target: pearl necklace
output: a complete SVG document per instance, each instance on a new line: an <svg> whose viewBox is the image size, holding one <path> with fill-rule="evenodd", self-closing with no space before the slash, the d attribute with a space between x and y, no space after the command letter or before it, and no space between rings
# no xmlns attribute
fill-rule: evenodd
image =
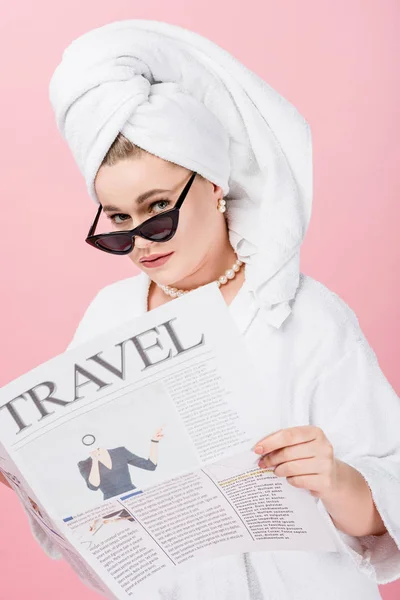
<svg viewBox="0 0 400 600"><path fill-rule="evenodd" d="M227 269L224 274L220 276L216 282L219 287L225 284L230 280L234 279L237 273L239 272L243 262L237 259L230 269ZM157 283L157 286L161 288L166 294L174 298L179 297L187 293L192 290L182 290L166 285L162 285Z"/></svg>

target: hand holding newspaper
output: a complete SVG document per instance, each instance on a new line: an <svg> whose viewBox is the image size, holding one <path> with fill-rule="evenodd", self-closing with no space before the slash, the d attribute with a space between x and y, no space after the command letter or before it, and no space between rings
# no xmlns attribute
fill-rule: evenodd
<svg viewBox="0 0 400 600"><path fill-rule="evenodd" d="M45 531L58 543L62 553L86 583L110 599L142 598L161 583L201 562L220 555L263 550L337 551L334 526L324 519L310 493L292 486L257 464L259 457L251 450L256 442L277 429L277 415L271 415L269 423L260 412L260 394L268 406L268 389L263 389L216 284L210 284L147 313L46 362L0 389L0 469Z"/></svg>

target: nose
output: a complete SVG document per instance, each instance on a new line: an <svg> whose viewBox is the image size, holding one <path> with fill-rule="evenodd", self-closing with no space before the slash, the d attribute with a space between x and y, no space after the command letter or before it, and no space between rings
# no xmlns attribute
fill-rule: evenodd
<svg viewBox="0 0 400 600"><path fill-rule="evenodd" d="M146 240L146 239L139 236L135 236L135 242L134 244L135 248L140 249L145 249L153 244L153 242L149 240Z"/></svg>

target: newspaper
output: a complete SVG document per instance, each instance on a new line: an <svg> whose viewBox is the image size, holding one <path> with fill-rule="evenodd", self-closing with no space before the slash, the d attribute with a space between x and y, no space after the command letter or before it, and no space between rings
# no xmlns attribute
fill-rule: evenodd
<svg viewBox="0 0 400 600"><path fill-rule="evenodd" d="M291 487L284 478L275 477L272 469L258 468L258 457L252 450L256 442L276 429L273 414L269 423L260 412L261 398L268 403L268 390L264 389L216 284L209 284L94 338L54 358L13 381L0 390L0 469L30 512L59 547L60 551L87 584L110 599L141 598L151 590L204 561L226 554L265 550L338 551L334 530L318 510L315 498L307 491Z"/></svg>

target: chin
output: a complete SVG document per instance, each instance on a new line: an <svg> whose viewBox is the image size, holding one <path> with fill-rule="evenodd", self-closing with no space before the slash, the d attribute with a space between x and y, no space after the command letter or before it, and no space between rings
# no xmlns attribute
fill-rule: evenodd
<svg viewBox="0 0 400 600"><path fill-rule="evenodd" d="M135 264L140 271L142 271L148 275L153 281L162 285L169 285L174 275L171 269L163 268L155 269L151 269L144 267L139 261Z"/></svg>
<svg viewBox="0 0 400 600"><path fill-rule="evenodd" d="M168 285L172 287L174 287L174 282L180 280L174 274L170 272L170 273L167 272L163 273L159 272L161 273L154 273L154 275L153 276L150 272L149 275L156 283L163 285Z"/></svg>
<svg viewBox="0 0 400 600"><path fill-rule="evenodd" d="M187 275L186 273L182 273L181 270L178 273L177 270L173 268L166 268L164 269L159 269L159 272L152 274L150 271L149 276L157 283L163 285L167 285L172 287L176 287L175 284L177 282L183 281Z"/></svg>

